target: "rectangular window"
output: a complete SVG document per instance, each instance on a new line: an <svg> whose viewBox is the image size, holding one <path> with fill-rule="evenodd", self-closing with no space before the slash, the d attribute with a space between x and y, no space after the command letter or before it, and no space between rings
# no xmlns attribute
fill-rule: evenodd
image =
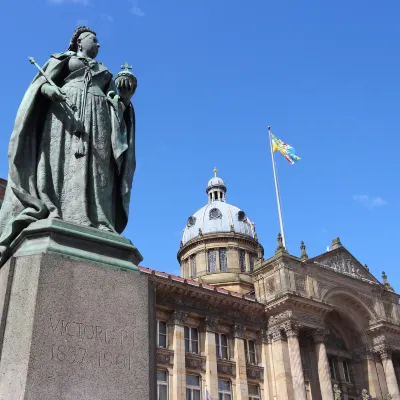
<svg viewBox="0 0 400 400"><path fill-rule="evenodd" d="M211 273L215 273L216 271L216 250L209 250L208 255L208 271Z"/></svg>
<svg viewBox="0 0 400 400"><path fill-rule="evenodd" d="M186 400L201 400L201 390L200 377L195 375L186 375Z"/></svg>
<svg viewBox="0 0 400 400"><path fill-rule="evenodd" d="M351 382L350 371L348 362L344 360L343 362L343 366L345 381L349 383Z"/></svg>
<svg viewBox="0 0 400 400"><path fill-rule="evenodd" d="M255 257L252 255L249 256L250 266L250 272L254 272L254 261Z"/></svg>
<svg viewBox="0 0 400 400"><path fill-rule="evenodd" d="M185 353L193 353L197 354L199 353L198 334L198 329L196 328L184 326L185 349Z"/></svg>
<svg viewBox="0 0 400 400"><path fill-rule="evenodd" d="M249 384L248 386L249 400L261 400L260 391L259 386L257 385L251 385Z"/></svg>
<svg viewBox="0 0 400 400"><path fill-rule="evenodd" d="M219 248L219 253L220 269L223 273L224 272L228 271L227 261L226 248Z"/></svg>
<svg viewBox="0 0 400 400"><path fill-rule="evenodd" d="M192 255L190 258L190 262L191 268L192 277L196 277L197 273L196 260L196 255Z"/></svg>
<svg viewBox="0 0 400 400"><path fill-rule="evenodd" d="M168 375L167 371L163 370L157 370L157 400L168 400Z"/></svg>
<svg viewBox="0 0 400 400"><path fill-rule="evenodd" d="M245 250L239 250L239 264L241 272L246 272L245 257Z"/></svg>
<svg viewBox="0 0 400 400"><path fill-rule="evenodd" d="M215 335L216 344L216 348L217 358L222 359L229 359L228 339L226 335L217 333Z"/></svg>
<svg viewBox="0 0 400 400"><path fill-rule="evenodd" d="M228 380L223 380L219 379L218 382L218 388L219 400L232 400L232 395L231 382Z"/></svg>
<svg viewBox="0 0 400 400"><path fill-rule="evenodd" d="M250 364L256 365L257 363L256 349L256 345L254 340L245 340L244 342L245 346L245 350L246 358L247 363Z"/></svg>
<svg viewBox="0 0 400 400"><path fill-rule="evenodd" d="M167 325L165 321L163 321L157 320L157 347L163 348L167 348Z"/></svg>
<svg viewBox="0 0 400 400"><path fill-rule="evenodd" d="M336 361L334 357L328 357L329 366L330 370L331 379L334 380L336 380L336 366L335 368Z"/></svg>

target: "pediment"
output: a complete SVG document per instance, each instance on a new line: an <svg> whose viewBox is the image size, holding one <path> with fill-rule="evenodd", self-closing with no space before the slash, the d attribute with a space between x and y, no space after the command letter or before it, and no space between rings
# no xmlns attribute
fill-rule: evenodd
<svg viewBox="0 0 400 400"><path fill-rule="evenodd" d="M308 260L309 263L312 263L322 268L326 268L335 272L355 278L359 279L366 282L372 282L381 284L369 271L369 270L360 263L348 250L341 246L340 248L328 251L325 253L314 258Z"/></svg>

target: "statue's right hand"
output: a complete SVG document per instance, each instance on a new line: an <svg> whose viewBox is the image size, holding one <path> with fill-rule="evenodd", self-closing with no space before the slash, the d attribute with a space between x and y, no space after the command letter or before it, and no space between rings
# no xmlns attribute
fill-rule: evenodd
<svg viewBox="0 0 400 400"><path fill-rule="evenodd" d="M66 101L66 96L64 92L59 88L54 86L48 85L46 85L42 87L42 93L48 97L48 98L54 102L62 102Z"/></svg>

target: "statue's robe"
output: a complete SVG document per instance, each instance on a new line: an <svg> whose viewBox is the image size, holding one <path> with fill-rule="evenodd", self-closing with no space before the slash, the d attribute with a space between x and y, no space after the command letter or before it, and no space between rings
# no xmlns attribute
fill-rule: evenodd
<svg viewBox="0 0 400 400"><path fill-rule="evenodd" d="M4 256L5 251L12 241L30 224L36 221L53 217L80 224L113 231L120 233L125 229L128 218L131 187L136 164L135 157L135 114L131 103L127 108L116 93L111 73L99 62L93 68L93 86L88 89L87 102L83 117L86 133L83 137L86 150L84 157L76 158L75 153L79 137L73 134L74 129L65 110L65 104L51 102L41 92L41 87L47 80L39 73L34 79L26 92L18 111L9 145L9 167L8 182L4 201L0 213L0 253ZM65 87L68 96L79 106L81 102L81 83L79 71L68 75L68 60L77 55L73 51L53 55L43 68L47 75L60 87ZM100 79L105 89L100 97L97 93L99 89L94 83Z"/></svg>

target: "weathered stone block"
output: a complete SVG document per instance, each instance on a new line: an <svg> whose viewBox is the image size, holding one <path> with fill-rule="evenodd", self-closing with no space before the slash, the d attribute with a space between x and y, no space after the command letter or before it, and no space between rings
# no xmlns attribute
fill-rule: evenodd
<svg viewBox="0 0 400 400"><path fill-rule="evenodd" d="M154 292L146 276L132 270L108 268L95 263L56 254L35 254L13 257L0 269L0 400L78 400L155 399L155 315Z"/></svg>

